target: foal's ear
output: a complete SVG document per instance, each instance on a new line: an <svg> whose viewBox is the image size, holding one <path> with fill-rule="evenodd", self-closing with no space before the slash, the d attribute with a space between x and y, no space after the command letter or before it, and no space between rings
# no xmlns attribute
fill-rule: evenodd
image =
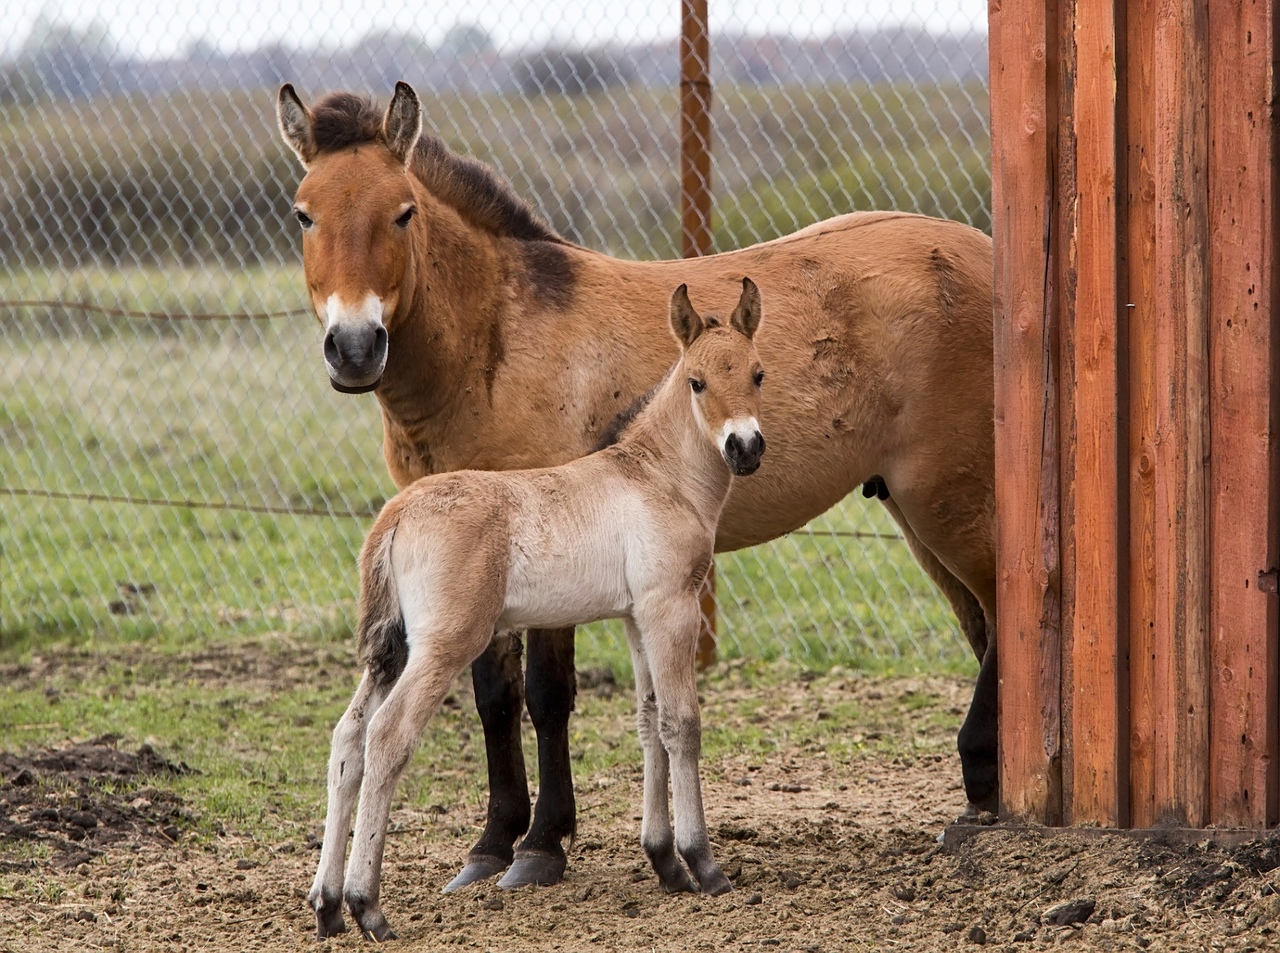
<svg viewBox="0 0 1280 953"><path fill-rule="evenodd" d="M730 325L748 337L753 339L762 317L762 303L760 293L756 285L750 278L744 277L743 282L743 289L738 303L730 318Z"/></svg>
<svg viewBox="0 0 1280 953"><path fill-rule="evenodd" d="M702 320L693 307L689 299L686 284L681 284L673 293L670 304L670 322L672 330L684 349L690 347L704 329Z"/></svg>
<svg viewBox="0 0 1280 953"><path fill-rule="evenodd" d="M387 145L393 155L400 161L406 164L422 131L423 122L420 102L414 90L406 83L401 81L396 84L395 92L384 119L382 132Z"/></svg>
<svg viewBox="0 0 1280 953"><path fill-rule="evenodd" d="M313 129L313 116L300 99L291 84L284 84L278 94L277 111L278 124L284 141L298 156L304 167L308 166L316 154L316 150Z"/></svg>

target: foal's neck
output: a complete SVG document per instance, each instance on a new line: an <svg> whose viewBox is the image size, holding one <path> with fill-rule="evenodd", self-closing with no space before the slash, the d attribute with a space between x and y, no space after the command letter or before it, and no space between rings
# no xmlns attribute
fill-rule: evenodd
<svg viewBox="0 0 1280 953"><path fill-rule="evenodd" d="M708 439L695 419L688 385L681 361L668 374L651 399L620 438L617 445L621 452L641 455L699 510L701 515L714 526L729 493L732 477L719 451Z"/></svg>

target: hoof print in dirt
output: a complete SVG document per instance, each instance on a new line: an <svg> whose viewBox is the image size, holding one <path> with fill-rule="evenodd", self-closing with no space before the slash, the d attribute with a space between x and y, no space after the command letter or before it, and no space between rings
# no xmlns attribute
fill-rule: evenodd
<svg viewBox="0 0 1280 953"><path fill-rule="evenodd" d="M177 775L193 773L187 765L166 760L147 744L134 753L117 749L118 735L105 735L90 742L22 754L0 753L0 793L0 840L41 840L53 846L52 866L70 869L103 853L100 848L123 840L174 843L181 830L175 822L190 819L179 797L170 792L140 785L158 775Z"/></svg>

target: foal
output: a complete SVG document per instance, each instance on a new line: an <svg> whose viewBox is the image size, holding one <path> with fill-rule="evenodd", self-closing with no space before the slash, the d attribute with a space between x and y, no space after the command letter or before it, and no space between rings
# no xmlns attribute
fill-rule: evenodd
<svg viewBox="0 0 1280 953"><path fill-rule="evenodd" d="M509 472L463 471L420 479L387 503L362 547L359 642L366 670L351 704L335 728L328 774L329 801L319 867L309 897L321 938L345 931L341 897L367 938L395 938L379 905L380 871L391 798L400 773L456 676L485 649L495 631L568 626L608 618L623 618L635 671L639 734L644 753L644 801L641 843L665 889L719 894L732 888L710 853L698 776L701 738L695 671L700 588L710 565L718 521L734 476L755 473L765 448L758 422L763 372L752 341L761 318L760 292L747 278L727 326L692 309L684 284L671 296L670 323L682 355L615 446L555 468ZM357 794L360 804L345 885L342 866ZM667 799L669 774L675 818L674 837Z"/></svg>

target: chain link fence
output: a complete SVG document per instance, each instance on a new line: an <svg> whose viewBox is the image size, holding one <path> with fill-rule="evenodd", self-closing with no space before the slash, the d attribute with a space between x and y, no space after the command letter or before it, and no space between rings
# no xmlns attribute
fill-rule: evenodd
<svg viewBox="0 0 1280 953"><path fill-rule="evenodd" d="M266 13L236 0L192 0L190 8L68 9L52 19L15 0L10 37L0 51L0 489L0 640L12 644L53 634L156 633L351 625L356 587L355 556L371 515L393 488L380 458L381 423L375 400L334 395L318 360L320 334L305 301L297 234L287 213L301 172L274 130L275 87L290 81L309 99L341 87L386 97L402 77L421 93L429 126L453 148L490 162L568 239L621 257L676 257L679 245L678 0L617 5L498 0L485 8L388 6L359 27L331 0ZM978 0L883 0L855 12L828 0L749 4L711 2L714 237L719 251L771 238L854 208L895 208L958 219L990 229L985 10ZM801 532L718 561L722 651L854 662L891 659L926 666L963 664L967 650L948 611L879 506L855 495Z"/></svg>

